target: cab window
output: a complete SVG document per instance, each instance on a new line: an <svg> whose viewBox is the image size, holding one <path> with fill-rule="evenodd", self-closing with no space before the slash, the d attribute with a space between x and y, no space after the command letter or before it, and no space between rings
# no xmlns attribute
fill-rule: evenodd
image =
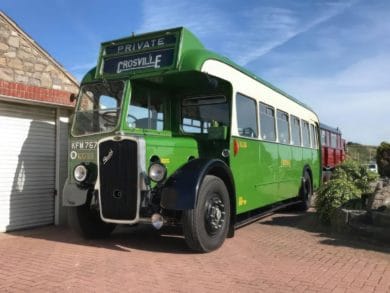
<svg viewBox="0 0 390 293"><path fill-rule="evenodd" d="M181 107L181 128L183 132L190 133L207 134L210 127L216 128L217 127L228 127L230 123L229 120L229 106L225 97L223 96L207 96L205 97L191 97L183 99Z"/></svg>
<svg viewBox="0 0 390 293"><path fill-rule="evenodd" d="M153 89L137 84L133 84L133 88L131 100L127 116L127 123L130 128L136 128L156 130L161 131L165 129L166 125L164 124L165 110L165 104L167 100L167 94L163 90Z"/></svg>

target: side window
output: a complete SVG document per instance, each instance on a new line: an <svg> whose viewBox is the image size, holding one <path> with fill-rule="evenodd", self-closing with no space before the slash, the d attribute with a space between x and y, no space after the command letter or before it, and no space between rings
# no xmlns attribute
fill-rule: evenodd
<svg viewBox="0 0 390 293"><path fill-rule="evenodd" d="M328 131L326 131L326 145L329 146L331 145L330 138L330 132Z"/></svg>
<svg viewBox="0 0 390 293"><path fill-rule="evenodd" d="M260 121L261 135L262 139L270 141L275 141L276 139L275 118L275 112L274 108L268 105L261 103L260 104Z"/></svg>
<svg viewBox="0 0 390 293"><path fill-rule="evenodd" d="M311 135L312 147L315 149L319 148L318 147L318 142L317 131L317 127L314 125L312 124L310 125L311 129Z"/></svg>
<svg viewBox="0 0 390 293"><path fill-rule="evenodd" d="M306 147L310 147L310 136L309 123L303 120L302 121L302 136L303 146Z"/></svg>
<svg viewBox="0 0 390 293"><path fill-rule="evenodd" d="M287 113L279 110L277 110L277 118L278 124L277 122L278 128L278 134L279 142L285 144L289 144L290 142L289 120L289 117Z"/></svg>
<svg viewBox="0 0 390 293"><path fill-rule="evenodd" d="M292 144L295 145L300 146L301 144L300 124L300 119L295 116L291 115L291 126Z"/></svg>
<svg viewBox="0 0 390 293"><path fill-rule="evenodd" d="M223 96L203 96L199 97L193 97L182 99L181 118L182 119L181 126L183 132L188 133L208 134L210 127L226 127L230 125L229 116L230 118L229 106L225 97Z"/></svg>
<svg viewBox="0 0 390 293"><path fill-rule="evenodd" d="M319 146L319 142L318 129L317 125L315 125L315 137L314 135L315 139L315 143L317 149Z"/></svg>
<svg viewBox="0 0 390 293"><path fill-rule="evenodd" d="M326 131L322 129L321 130L321 144L325 146L327 145L326 140Z"/></svg>
<svg viewBox="0 0 390 293"><path fill-rule="evenodd" d="M237 93L236 99L237 119L237 123L238 131L240 136L251 137L253 138L258 136L257 117L256 102L252 99Z"/></svg>
<svg viewBox="0 0 390 293"><path fill-rule="evenodd" d="M332 148L336 148L337 146L337 135L335 133L331 133L331 139L330 144Z"/></svg>

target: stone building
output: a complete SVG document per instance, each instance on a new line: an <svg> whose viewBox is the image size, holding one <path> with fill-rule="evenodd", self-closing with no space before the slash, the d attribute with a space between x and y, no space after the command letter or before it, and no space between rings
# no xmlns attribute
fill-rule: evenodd
<svg viewBox="0 0 390 293"><path fill-rule="evenodd" d="M62 186L67 176L68 119L74 105L70 99L70 94L78 92L78 81L30 37L9 17L0 11L0 231L5 231L50 224L61 224L65 219L65 214L61 206L61 198Z"/></svg>

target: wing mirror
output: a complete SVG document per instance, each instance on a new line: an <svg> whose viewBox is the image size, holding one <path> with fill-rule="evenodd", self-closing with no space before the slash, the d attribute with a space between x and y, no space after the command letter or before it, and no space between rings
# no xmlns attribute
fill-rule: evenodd
<svg viewBox="0 0 390 293"><path fill-rule="evenodd" d="M77 100L77 95L76 95L73 93L71 93L70 98L70 102L72 103Z"/></svg>

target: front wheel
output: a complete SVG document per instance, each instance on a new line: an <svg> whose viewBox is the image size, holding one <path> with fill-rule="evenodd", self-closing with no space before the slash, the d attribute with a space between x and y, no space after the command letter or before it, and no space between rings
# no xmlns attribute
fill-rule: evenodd
<svg viewBox="0 0 390 293"><path fill-rule="evenodd" d="M228 232L230 220L230 203L228 191L224 183L220 178L208 174L204 179L200 188L195 209L183 211L183 230L186 242L190 248L202 252L207 252L212 251L218 248L223 244Z"/></svg>
<svg viewBox="0 0 390 293"><path fill-rule="evenodd" d="M103 222L100 217L99 211L95 208L90 206L90 200L88 200L86 204L76 207L72 207L68 209L68 222L70 227L85 238L89 239L104 238L109 236L115 228L116 225Z"/></svg>

